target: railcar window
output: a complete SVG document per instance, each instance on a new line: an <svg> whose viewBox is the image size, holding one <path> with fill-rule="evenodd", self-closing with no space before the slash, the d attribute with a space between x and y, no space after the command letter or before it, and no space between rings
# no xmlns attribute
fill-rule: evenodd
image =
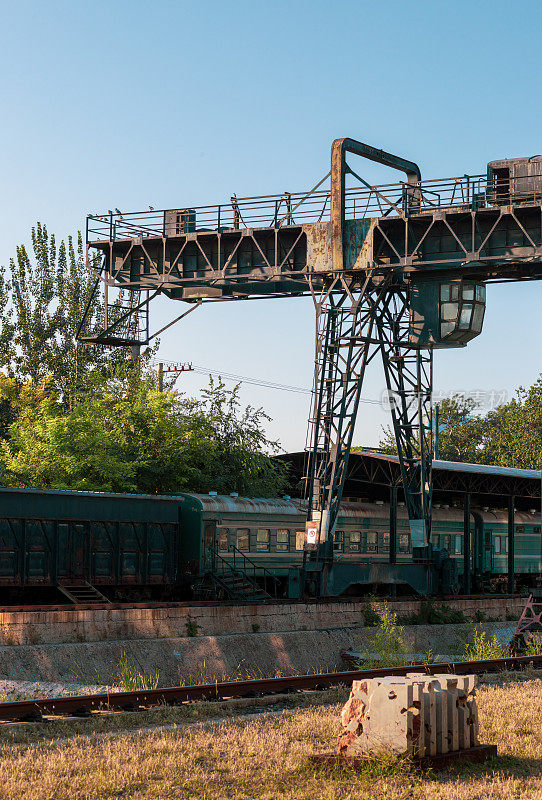
<svg viewBox="0 0 542 800"><path fill-rule="evenodd" d="M485 546L486 550L490 550L491 549L492 537L492 530L486 530L485 533Z"/></svg>
<svg viewBox="0 0 542 800"><path fill-rule="evenodd" d="M228 551L228 528L219 528L219 551Z"/></svg>
<svg viewBox="0 0 542 800"><path fill-rule="evenodd" d="M258 529L256 536L256 551L269 551L270 533L269 529Z"/></svg>
<svg viewBox="0 0 542 800"><path fill-rule="evenodd" d="M516 533L521 534L525 533L525 529L523 525L517 525L516 528Z"/></svg>
<svg viewBox="0 0 542 800"><path fill-rule="evenodd" d="M304 530L302 531L296 531L296 550L300 551L304 550L305 536L305 532Z"/></svg>
<svg viewBox="0 0 542 800"><path fill-rule="evenodd" d="M250 533L249 529L245 528L237 528L237 534L236 538L237 542L237 548L240 550L249 550L249 545Z"/></svg>
<svg viewBox="0 0 542 800"><path fill-rule="evenodd" d="M541 532L541 526L533 526L533 533L536 534L540 534Z"/></svg>
<svg viewBox="0 0 542 800"><path fill-rule="evenodd" d="M340 530L336 530L334 535L334 539L333 546L335 552L344 552L344 540L345 536L344 531Z"/></svg>
<svg viewBox="0 0 542 800"><path fill-rule="evenodd" d="M501 552L501 537L496 536L494 542L494 553L496 554L500 554Z"/></svg>
<svg viewBox="0 0 542 800"><path fill-rule="evenodd" d="M366 552L377 552L377 533L371 531L366 533Z"/></svg>
<svg viewBox="0 0 542 800"><path fill-rule="evenodd" d="M409 534L400 534L399 539L399 553L408 553L410 548L409 547Z"/></svg>
<svg viewBox="0 0 542 800"><path fill-rule="evenodd" d="M361 531L351 531L349 537L349 550L353 552L359 552L361 544Z"/></svg>
<svg viewBox="0 0 542 800"><path fill-rule="evenodd" d="M456 535L455 538L455 554L459 556L462 552L462 538L460 535Z"/></svg>
<svg viewBox="0 0 542 800"><path fill-rule="evenodd" d="M383 552L389 552L389 532L386 532L382 534L382 540L381 547Z"/></svg>
<svg viewBox="0 0 542 800"><path fill-rule="evenodd" d="M287 551L289 548L289 530L279 529L276 534L276 551Z"/></svg>
<svg viewBox="0 0 542 800"><path fill-rule="evenodd" d="M213 545L214 525L210 524L206 524L204 531L204 544L206 549L210 549Z"/></svg>
<svg viewBox="0 0 542 800"><path fill-rule="evenodd" d="M447 535L443 537L444 539L444 548L450 553L452 552L451 547L451 535Z"/></svg>

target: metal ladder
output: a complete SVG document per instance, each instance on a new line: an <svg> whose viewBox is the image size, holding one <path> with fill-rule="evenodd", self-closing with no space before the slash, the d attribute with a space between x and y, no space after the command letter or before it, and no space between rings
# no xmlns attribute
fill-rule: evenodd
<svg viewBox="0 0 542 800"><path fill-rule="evenodd" d="M57 589L74 604L108 604L111 602L95 587L86 581L82 581L76 584L58 584Z"/></svg>

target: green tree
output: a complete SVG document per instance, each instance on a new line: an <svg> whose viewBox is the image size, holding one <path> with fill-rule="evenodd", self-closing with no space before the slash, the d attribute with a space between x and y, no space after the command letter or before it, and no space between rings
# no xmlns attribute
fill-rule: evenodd
<svg viewBox="0 0 542 800"><path fill-rule="evenodd" d="M265 416L261 410L240 407L237 389L228 392L222 383L211 383L201 400L185 398L174 390L158 392L154 376L124 363L104 377L96 371L91 379L91 386L78 394L71 407L66 409L50 375L36 383L29 381L21 387L14 379L0 375L0 402L8 402L17 412L17 419L9 426L8 437L1 444L4 483L47 488L155 493L211 490L268 496L280 493L286 481L286 467L270 458L267 451L277 445L266 438L262 426Z"/></svg>
<svg viewBox="0 0 542 800"><path fill-rule="evenodd" d="M31 234L31 252L23 244L16 248L16 257L11 259L8 275L3 267L0 271L0 300L3 310L0 334L0 366L10 376L22 383L30 379L36 385L48 374L52 375L51 382L59 391L64 402L69 402L79 386L83 386L90 371L106 364L111 357L100 348L83 346L76 342L76 333L88 303L87 320L81 334L89 333L103 318L103 304L100 294L92 295L97 276L86 266L81 232L77 234L75 246L72 237L58 246L54 235L49 235L46 226L38 222ZM120 354L112 357L119 361Z"/></svg>
<svg viewBox="0 0 542 800"><path fill-rule="evenodd" d="M482 457L485 463L503 466L531 469L540 469L542 464L542 376L529 388L519 387L513 399L489 412L484 419L484 433Z"/></svg>
<svg viewBox="0 0 542 800"><path fill-rule="evenodd" d="M206 485L204 491L213 489L221 493L235 491L240 494L266 497L279 495L285 488L287 477L287 467L283 462L271 459L269 454L278 452L280 448L278 443L267 438L263 425L271 419L261 408L257 409L250 406L242 408L239 396L239 384L232 390L227 390L222 380L215 381L210 377L209 387L202 392L202 400L197 403L195 408L207 426L212 446L206 479L212 478L212 484Z"/></svg>
<svg viewBox="0 0 542 800"><path fill-rule="evenodd" d="M451 397L445 398L438 404L438 457L443 460L473 463L479 463L483 457L483 449L486 426L485 418L475 413L479 405L472 398L459 394L455 394ZM380 443L380 448L385 452L393 454L397 452L395 437L391 426L383 429L384 435Z"/></svg>
<svg viewBox="0 0 542 800"><path fill-rule="evenodd" d="M445 460L486 464L527 469L540 469L542 465L542 375L529 388L519 387L514 398L483 415L476 413L478 407L473 399L458 394L439 403L439 457ZM384 452L395 453L396 447L393 432L388 426L379 445Z"/></svg>

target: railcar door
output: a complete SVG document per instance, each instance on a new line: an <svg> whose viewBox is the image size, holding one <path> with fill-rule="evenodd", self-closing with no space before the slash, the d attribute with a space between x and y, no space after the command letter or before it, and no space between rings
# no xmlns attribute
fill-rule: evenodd
<svg viewBox="0 0 542 800"><path fill-rule="evenodd" d="M484 560L483 569L484 573L491 573L493 570L493 533L492 529L485 528L484 543Z"/></svg>
<svg viewBox="0 0 542 800"><path fill-rule="evenodd" d="M205 570L215 570L217 535L217 521L215 520L204 522L203 539L203 562Z"/></svg>
<svg viewBox="0 0 542 800"><path fill-rule="evenodd" d="M82 579L87 577L85 567L86 561L85 557L86 553L86 547L85 524L72 522L57 522L58 548L58 578Z"/></svg>
<svg viewBox="0 0 542 800"><path fill-rule="evenodd" d="M76 522L71 524L71 577L78 579L82 579L86 577L86 527L84 523L78 523Z"/></svg>

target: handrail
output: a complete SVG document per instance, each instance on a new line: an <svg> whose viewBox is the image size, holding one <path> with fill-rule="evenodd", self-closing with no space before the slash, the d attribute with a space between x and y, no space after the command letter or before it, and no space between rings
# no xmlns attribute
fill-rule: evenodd
<svg viewBox="0 0 542 800"><path fill-rule="evenodd" d="M278 578L269 570L265 566L258 564L254 561L242 551L234 545L231 546L231 552L233 552L233 564L222 556L218 551L218 543L215 542L215 547L214 556L230 570L236 570L241 571L257 588L258 586L256 579L257 573L264 578L264 589L268 592L267 583L270 578L274 587L273 596L277 597L277 585L281 583ZM239 554L243 561L243 565L241 569L237 565L236 554ZM252 578L246 565L247 563L251 565Z"/></svg>
<svg viewBox="0 0 542 800"><path fill-rule="evenodd" d="M332 201L333 192L321 185L308 192L292 193L252 198L235 198L235 203L191 207L183 209L170 209L87 215L87 242L94 246L100 242L120 240L131 242L138 238L164 238L187 235L216 233L228 235L241 228L252 229L268 228L284 230L289 225L301 226L305 224L328 222L336 210ZM412 215L437 208L448 209L489 207L512 202L517 203L540 202L540 192L530 185L531 176L516 176L505 186L488 180L486 175L466 175L458 177L427 180L414 184L405 181L389 184L370 186L362 178L361 185L344 189L344 215L347 220L396 215ZM340 203L335 179L335 204ZM178 226L174 221L175 214L183 217ZM346 170L355 174L347 165Z"/></svg>

